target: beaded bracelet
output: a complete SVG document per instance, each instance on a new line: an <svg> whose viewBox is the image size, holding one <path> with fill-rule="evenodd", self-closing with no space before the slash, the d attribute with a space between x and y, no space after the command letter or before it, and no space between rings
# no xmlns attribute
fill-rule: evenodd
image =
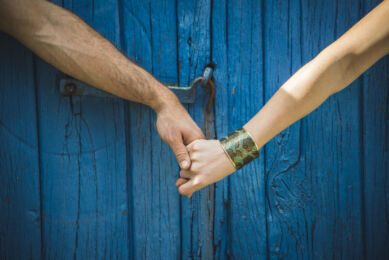
<svg viewBox="0 0 389 260"><path fill-rule="evenodd" d="M253 160L259 156L259 150L257 145L253 139L250 135L243 127L231 133L227 136L219 140L223 148L223 149L227 156L229 158L235 169L239 169Z"/></svg>

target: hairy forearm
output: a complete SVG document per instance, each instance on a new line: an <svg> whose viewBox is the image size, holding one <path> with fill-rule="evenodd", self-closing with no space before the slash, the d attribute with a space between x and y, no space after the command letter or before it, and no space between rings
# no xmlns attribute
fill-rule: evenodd
<svg viewBox="0 0 389 260"><path fill-rule="evenodd" d="M389 1L385 1L340 38L324 50L315 58L303 67L290 78L276 93L258 113L244 126L253 136L258 145L261 147L277 134L293 123L310 113L326 100L330 96L346 87L379 59L389 53Z"/></svg>
<svg viewBox="0 0 389 260"><path fill-rule="evenodd" d="M157 110L167 103L171 104L179 101L170 91L145 70L133 63L123 55L107 40L95 31L78 17L62 8L48 2L40 0L0 0L0 14L2 18L0 29L16 38L38 55L43 59L65 73L96 87L125 99L145 104Z"/></svg>
<svg viewBox="0 0 389 260"><path fill-rule="evenodd" d="M161 138L171 147L182 169L190 167L191 161L185 146L195 140L204 138L204 135L174 94L145 70L133 63L123 55L108 41L75 15L58 6L42 0L0 0L0 29L16 38L45 60L65 73L91 85L128 100L145 104L149 106L157 112L156 128Z"/></svg>

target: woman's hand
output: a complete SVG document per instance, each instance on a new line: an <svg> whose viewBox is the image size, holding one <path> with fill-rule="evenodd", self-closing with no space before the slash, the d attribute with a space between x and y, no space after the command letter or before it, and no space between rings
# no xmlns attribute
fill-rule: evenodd
<svg viewBox="0 0 389 260"><path fill-rule="evenodd" d="M191 197L193 193L208 185L212 184L221 180L235 171L235 169L225 153L219 141L220 140L196 140L188 145L187 147L191 160L191 166L189 170L181 170L179 179L177 180L176 185L179 189L179 193L188 197Z"/></svg>

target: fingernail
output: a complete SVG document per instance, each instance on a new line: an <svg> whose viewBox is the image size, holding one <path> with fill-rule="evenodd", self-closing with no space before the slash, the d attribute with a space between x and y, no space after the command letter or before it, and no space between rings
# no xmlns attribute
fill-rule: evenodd
<svg viewBox="0 0 389 260"><path fill-rule="evenodd" d="M188 166L188 161L187 160L183 160L180 165L181 165L182 168L184 168Z"/></svg>

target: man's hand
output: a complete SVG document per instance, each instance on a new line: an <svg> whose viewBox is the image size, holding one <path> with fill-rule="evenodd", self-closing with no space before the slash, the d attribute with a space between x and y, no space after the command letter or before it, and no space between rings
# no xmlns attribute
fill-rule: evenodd
<svg viewBox="0 0 389 260"><path fill-rule="evenodd" d="M163 141L169 145L173 151L181 168L185 170L189 168L191 164L191 161L187 150L186 145L198 139L203 139L205 138L202 132L197 125L192 119L188 113L175 97L171 101L159 110L156 110L157 114L157 121L156 123L158 132Z"/></svg>
<svg viewBox="0 0 389 260"><path fill-rule="evenodd" d="M78 17L57 5L41 0L0 0L1 5L0 12L0 30L12 35L45 60L65 73L84 82L103 90L128 100L146 104L158 113L157 128L161 137L173 150L182 168L187 170L190 165L190 160L185 145L195 140L205 138L201 131L180 103L176 96L148 72L129 60L108 41Z"/></svg>

